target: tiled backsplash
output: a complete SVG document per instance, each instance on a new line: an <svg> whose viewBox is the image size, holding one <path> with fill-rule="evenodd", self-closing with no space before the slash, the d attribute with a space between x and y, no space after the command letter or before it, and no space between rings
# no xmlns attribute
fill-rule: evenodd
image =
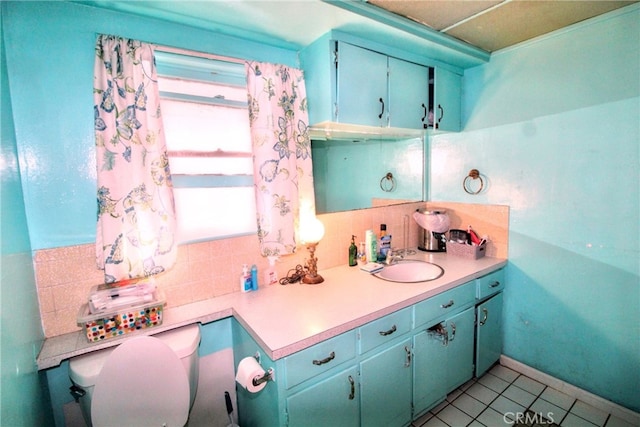
<svg viewBox="0 0 640 427"><path fill-rule="evenodd" d="M256 264L261 274L269 263L260 254L256 235L182 245L179 247L177 263L171 270L158 276L156 282L164 291L168 306L178 306L238 291L242 264ZM94 245L90 244L37 251L34 258L40 310L45 336L50 337L80 330L75 322L80 308L87 300L90 287L103 282L103 274L96 266ZM373 229L378 233L380 224L387 224L387 233L392 235L392 247L397 248L417 246L419 230L411 215L417 208L424 208L424 202L320 215L318 216L325 226L325 236L318 246L316 252L319 270L348 263L348 249L352 234L356 236L356 242L363 241L366 229ZM481 235L490 235L487 256L507 257L509 210L506 206L427 202L427 208L445 208L451 217L451 228L466 228L470 224ZM282 277L299 264L304 265L309 252L303 247L299 247L296 254L280 258L277 264L278 277Z"/></svg>

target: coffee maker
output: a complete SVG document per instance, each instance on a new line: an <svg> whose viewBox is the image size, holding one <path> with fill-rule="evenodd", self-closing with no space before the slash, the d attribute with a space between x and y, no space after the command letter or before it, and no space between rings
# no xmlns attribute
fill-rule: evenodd
<svg viewBox="0 0 640 427"><path fill-rule="evenodd" d="M449 228L450 222L445 210L437 210L417 209L414 214L414 218L419 225L418 248L420 250L430 252L446 252L446 233Z"/></svg>

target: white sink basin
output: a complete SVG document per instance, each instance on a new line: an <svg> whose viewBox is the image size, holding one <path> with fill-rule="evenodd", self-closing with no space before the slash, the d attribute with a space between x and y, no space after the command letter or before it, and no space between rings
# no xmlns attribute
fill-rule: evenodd
<svg viewBox="0 0 640 427"><path fill-rule="evenodd" d="M381 279L394 282L411 283L422 282L434 280L440 277L444 274L444 270L438 265L424 261L416 260L401 260L392 265L383 267L385 269L373 274L377 277Z"/></svg>

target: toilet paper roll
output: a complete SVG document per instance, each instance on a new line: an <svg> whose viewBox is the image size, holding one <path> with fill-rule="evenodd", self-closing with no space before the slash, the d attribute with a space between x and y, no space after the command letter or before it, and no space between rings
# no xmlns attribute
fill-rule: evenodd
<svg viewBox="0 0 640 427"><path fill-rule="evenodd" d="M256 393L262 390L266 385L266 381L256 386L253 385L253 378L260 378L265 375L265 371L254 357L245 357L240 362L237 369L236 380L243 388L252 393Z"/></svg>

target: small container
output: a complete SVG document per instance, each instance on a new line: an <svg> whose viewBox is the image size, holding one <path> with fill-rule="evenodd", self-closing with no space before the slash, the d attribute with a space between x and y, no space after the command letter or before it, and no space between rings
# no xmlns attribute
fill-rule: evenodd
<svg viewBox="0 0 640 427"><path fill-rule="evenodd" d="M251 289L255 291L259 290L258 289L258 272L257 267L254 263L251 268Z"/></svg>
<svg viewBox="0 0 640 427"><path fill-rule="evenodd" d="M242 273L240 277L240 290L243 292L248 292L252 290L252 285L251 276L249 272L248 264L244 264L242 269Z"/></svg>
<svg viewBox="0 0 640 427"><path fill-rule="evenodd" d="M112 338L121 336L137 330L149 328L161 325L163 320L163 311L166 301L163 293L158 289L154 294L154 301L144 304L121 308L112 311L108 310L91 313L89 307L89 303L81 305L77 318L77 324L84 328L85 336L89 342L97 342Z"/></svg>
<svg viewBox="0 0 640 427"><path fill-rule="evenodd" d="M446 250L448 254L463 258L475 260L484 257L486 253L486 243L482 243L481 245L476 245L462 244L450 241L446 242Z"/></svg>
<svg viewBox="0 0 640 427"><path fill-rule="evenodd" d="M366 258L365 242L360 242L360 248L358 254L357 253L359 263L362 264L366 264L367 261Z"/></svg>
<svg viewBox="0 0 640 427"><path fill-rule="evenodd" d="M269 265L264 274L264 279L265 277L264 283L267 285L272 285L278 283L277 271L275 267L275 263L279 257L275 256L268 256Z"/></svg>

